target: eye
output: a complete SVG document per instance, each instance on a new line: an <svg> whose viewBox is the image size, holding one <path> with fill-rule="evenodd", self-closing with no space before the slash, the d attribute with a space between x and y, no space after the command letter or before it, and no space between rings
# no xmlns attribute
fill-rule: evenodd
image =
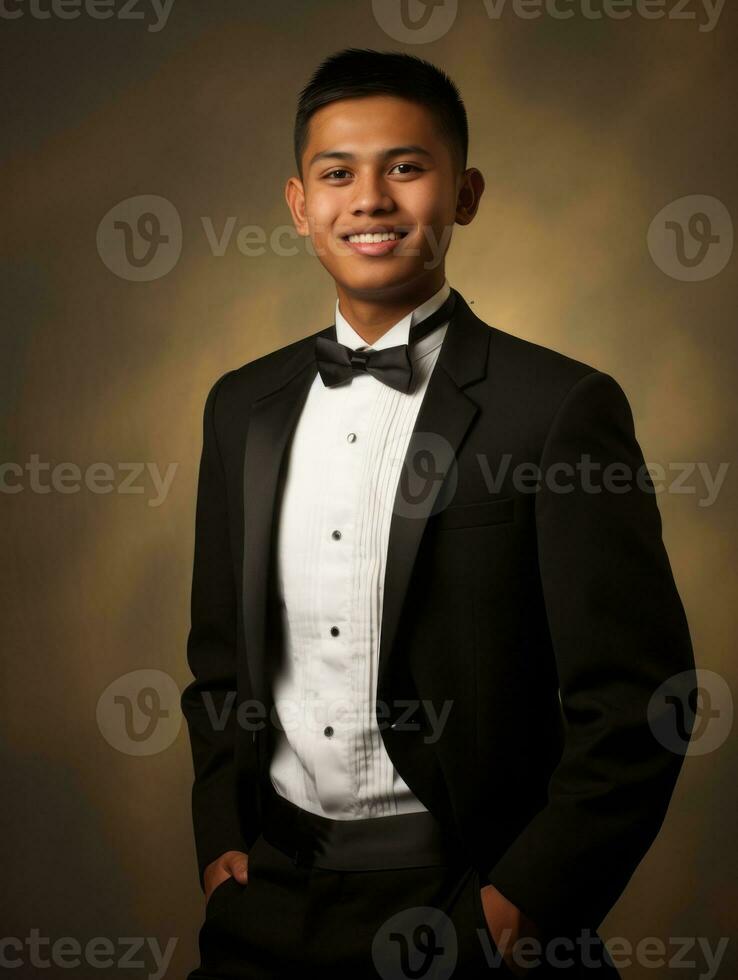
<svg viewBox="0 0 738 980"><path fill-rule="evenodd" d="M408 163L399 163L393 166L392 171L399 167L408 168L410 169L403 172L406 173L414 171L418 172L422 172L422 168L421 168L416 165Z"/></svg>
<svg viewBox="0 0 738 980"><path fill-rule="evenodd" d="M335 169L325 174L323 179L327 179L331 178L338 179L343 179L343 176L350 174L347 170L343 169Z"/></svg>

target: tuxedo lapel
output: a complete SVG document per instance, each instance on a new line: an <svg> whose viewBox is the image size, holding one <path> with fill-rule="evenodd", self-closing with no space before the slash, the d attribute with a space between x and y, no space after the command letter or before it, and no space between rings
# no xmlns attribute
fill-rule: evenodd
<svg viewBox="0 0 738 980"><path fill-rule="evenodd" d="M490 329L474 315L458 292L454 311L437 362L429 380L400 473L390 526L381 630L378 685L382 682L389 661L416 555L427 520L445 478L452 467L458 448L479 408L462 388L485 376ZM315 335L336 340L335 324L295 345L293 354L283 364L271 390L251 404L243 468L244 515L243 586L242 597L246 653L254 698L263 704L269 704L266 675L267 647L267 615L281 477L292 435L317 372L314 349ZM422 487L412 486L413 497L423 502L415 505L408 500L406 475L418 469L412 465L417 453L430 449L433 455L430 479Z"/></svg>
<svg viewBox="0 0 738 980"><path fill-rule="evenodd" d="M276 506L281 473L290 439L298 420L300 412L317 372L317 366L309 345L305 345L290 362L285 372L288 376L286 383L282 380L278 388L254 402L251 408L245 448L243 476L244 508L243 587L242 597L246 653L254 698L263 705L269 704L265 672L266 660L268 589L272 580L270 574L277 514Z"/></svg>
<svg viewBox="0 0 738 980"><path fill-rule="evenodd" d="M400 471L391 519L385 572L377 686L381 691L392 659L396 634L418 550L429 516L433 513L443 486L447 494L456 488L445 480L453 470L457 453L463 439L479 410L478 405L462 388L485 376L490 329L474 315L456 290L456 307L446 332L439 356L427 386ZM424 479L417 475L430 474Z"/></svg>

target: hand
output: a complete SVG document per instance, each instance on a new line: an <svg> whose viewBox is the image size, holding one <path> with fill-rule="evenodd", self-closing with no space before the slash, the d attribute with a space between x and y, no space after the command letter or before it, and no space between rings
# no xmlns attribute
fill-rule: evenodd
<svg viewBox="0 0 738 980"><path fill-rule="evenodd" d="M215 888L229 877L234 877L240 884L246 884L248 880L248 854L233 850L225 853L206 867L204 872L205 896L207 902Z"/></svg>
<svg viewBox="0 0 738 980"><path fill-rule="evenodd" d="M515 977L524 977L540 957L540 953L534 955L528 946L525 952L532 962L527 966L520 955L516 960L513 956L517 940L530 937L540 940L543 935L534 923L526 916L493 885L489 884L481 888L482 905L489 930L507 968Z"/></svg>

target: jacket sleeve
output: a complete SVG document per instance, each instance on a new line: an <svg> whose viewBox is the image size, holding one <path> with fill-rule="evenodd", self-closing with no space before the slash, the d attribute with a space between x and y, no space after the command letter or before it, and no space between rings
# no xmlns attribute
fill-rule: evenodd
<svg viewBox="0 0 738 980"><path fill-rule="evenodd" d="M557 666L564 725L564 749L549 781L547 803L531 820L488 873L488 879L543 930L559 934L588 925L596 929L620 895L663 823L692 730L695 716L685 709L697 683L688 625L662 539L661 518L637 439L627 398L613 377L595 370L580 379L566 395L550 427L540 461L540 485L535 504L540 573L548 623ZM670 696L651 697L667 681ZM575 467L591 465L590 477ZM572 488L566 492L556 491L556 484ZM599 484L600 493L586 489Z"/></svg>
<svg viewBox="0 0 738 980"><path fill-rule="evenodd" d="M187 660L194 679L182 692L181 707L188 726L194 769L192 792L192 814L200 884L204 891L203 873L207 865L228 850L248 851L240 830L236 796L235 751L236 695L236 640L237 620L236 591L229 537L225 477L215 429L215 408L223 375L208 394L204 411L203 442L199 473L196 512L194 560L191 599L191 624L187 644Z"/></svg>

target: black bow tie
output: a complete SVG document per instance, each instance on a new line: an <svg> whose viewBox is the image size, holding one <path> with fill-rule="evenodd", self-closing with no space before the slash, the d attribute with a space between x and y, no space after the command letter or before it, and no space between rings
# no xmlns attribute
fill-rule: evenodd
<svg viewBox="0 0 738 980"><path fill-rule="evenodd" d="M360 348L355 350L334 340L321 336L316 337L315 353L319 372L326 387L332 387L349 380L358 372L368 373L389 386L405 393L409 392L412 386L413 370L409 354L409 346L415 343L436 327L450 319L456 303L456 298L453 291L438 310L410 328L407 344L376 350Z"/></svg>

